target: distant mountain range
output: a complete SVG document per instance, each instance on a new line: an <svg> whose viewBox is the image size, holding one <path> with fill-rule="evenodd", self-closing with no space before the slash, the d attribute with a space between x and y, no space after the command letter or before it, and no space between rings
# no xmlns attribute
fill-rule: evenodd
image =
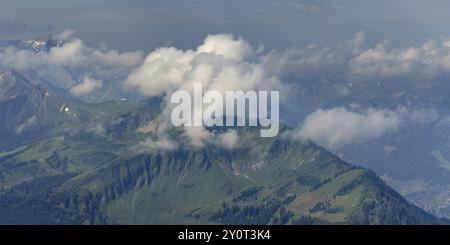
<svg viewBox="0 0 450 245"><path fill-rule="evenodd" d="M34 82L19 72L12 70L1 70L0 75L0 216L0 223L7 224L365 224L435 224L448 222L437 218L409 203L399 194L387 185L372 171L351 165L312 142L293 141L281 136L290 128L283 126L279 138L260 138L258 128L236 128L240 139L240 148L228 150L210 144L199 150L189 145L179 129L170 129L169 136L180 144L175 150L160 150L143 147L139 148L146 139L156 137L155 127L160 123L161 99L156 97L137 102L122 100L109 101L98 103L85 103L46 81ZM220 131L220 128L207 128L211 131Z"/></svg>
<svg viewBox="0 0 450 245"><path fill-rule="evenodd" d="M290 102L281 109L284 122L293 127L300 125L307 116L319 109L348 108L355 107L363 111L371 108L389 110L401 115L402 121L397 130L368 141L354 142L350 144L338 144L332 151L346 162L374 170L380 176L391 186L405 197L409 201L440 217L450 217L450 122L449 77L443 75L435 78L426 78L420 77L407 79L401 78L394 78L381 81L361 81L353 82L338 77L296 78L289 78L292 82L292 93L298 94L298 97L289 96Z"/></svg>
<svg viewBox="0 0 450 245"><path fill-rule="evenodd" d="M42 61L42 65L38 58L36 63L31 66L24 66L19 69L21 76L26 77L33 84L45 83L54 89L59 89L61 93L67 92L74 86L82 82L85 74L92 74L98 72L95 67L83 68L66 67L62 66L52 65L47 62ZM121 82L124 79L123 74L102 74L106 77L101 90L96 91L77 97L83 101L92 102L101 102L109 100L113 100L119 98L125 98L131 100L139 100L145 98L136 91L125 90ZM68 43L66 41L57 39L51 35L27 40L8 40L4 41L0 40L0 51L13 49L17 52L30 52L35 55L44 54L48 54L51 48L58 48ZM16 64L14 64L12 69L16 68ZM7 70L12 68L8 65ZM0 63L0 69L2 69L1 61ZM22 57L25 59L28 57Z"/></svg>
<svg viewBox="0 0 450 245"><path fill-rule="evenodd" d="M378 83L370 83L341 98L328 101L323 107L345 106L354 103L366 108L387 108L393 111L404 111L405 116L398 130L371 141L352 144L345 146L335 151L344 159L354 164L372 169L410 201L439 216L450 217L449 207L450 167L449 161L450 157L449 140L450 131L449 116L450 101L448 97L450 89L446 76L433 80L427 81L419 80L397 81Z"/></svg>

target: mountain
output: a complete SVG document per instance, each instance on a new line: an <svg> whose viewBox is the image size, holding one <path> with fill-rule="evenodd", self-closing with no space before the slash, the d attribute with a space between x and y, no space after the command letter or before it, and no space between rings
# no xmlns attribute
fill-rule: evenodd
<svg viewBox="0 0 450 245"><path fill-rule="evenodd" d="M363 108L383 108L402 113L403 117L402 123L398 130L371 141L351 144L338 149L334 151L345 160L353 164L372 169L411 202L438 216L450 217L448 200L450 196L448 190L450 186L450 154L449 143L450 125L448 120L450 115L450 101L448 97L450 86L446 83L447 77L442 77L435 80L425 81L421 79L404 81L404 80L370 83L355 90L343 97L329 101L323 106L329 108L356 104Z"/></svg>
<svg viewBox="0 0 450 245"><path fill-rule="evenodd" d="M325 109L344 107L359 114L370 108L389 110L401 118L401 122L396 130L385 134L375 139L361 141L348 144L338 144L330 150L345 161L358 166L371 169L397 191L403 195L407 200L431 213L440 217L450 217L450 153L450 120L450 101L447 95L450 93L449 78L446 74L438 77L393 78L376 81L371 80L354 82L337 77L307 79L302 77L287 78L292 84L291 95L286 106L281 108L283 121L294 127L301 125L303 120L311 113L320 108Z"/></svg>
<svg viewBox="0 0 450 245"><path fill-rule="evenodd" d="M101 73L102 89L97 89L86 94L78 94L78 98L86 102L102 102L119 98L136 101L146 97L134 90L124 89L123 83L134 67L121 67L113 65L100 68L96 66L89 65L89 61L83 61L77 64L59 66L47 61L44 57L52 56L51 48L60 48L57 53L64 51L63 45L70 45L71 40L59 40L49 35L28 40L8 40L4 41L0 40L0 52L7 54L13 54L22 57L23 62L13 62L9 59L5 58L5 62L0 62L0 68L16 69L25 78L29 80L35 80L59 90L60 93L67 93L75 86L82 83L88 77ZM78 51L83 52L92 53L87 46L83 47ZM29 59L34 61L32 65L27 65Z"/></svg>
<svg viewBox="0 0 450 245"><path fill-rule="evenodd" d="M30 80L17 71L11 70L0 70L0 150L5 147L14 147L21 144L23 140L27 141L31 141L40 135L40 137L47 137L50 131L56 132L55 127L63 124L71 124L79 120L83 113L76 114L76 110L68 111L62 110L68 108L70 104L76 104L81 108L83 103L70 96L65 92L52 86L51 84L43 82Z"/></svg>
<svg viewBox="0 0 450 245"><path fill-rule="evenodd" d="M42 97L34 98L35 86L26 91L8 98L1 106L15 105L27 115L22 117L13 117L20 123L27 123L27 116L40 113L21 139L22 132L9 132L12 142L2 141L0 157L0 223L7 224L210 224L426 224L447 222L438 219L408 202L369 170L351 165L312 142L295 142L283 136L291 130L283 125L279 138L259 138L259 128L235 128L240 138L240 147L233 150L226 150L212 144L200 149L194 148L188 144L180 129L172 129L167 133L180 144L176 150L153 150L144 143L147 139L156 137L155 126L160 123L161 98L153 98L140 102L116 101L88 104L62 97L55 92L45 103L45 112L42 108ZM15 102L17 98L35 103L23 103ZM219 128L208 128L212 131L223 130ZM25 136L35 134L31 139ZM13 88L8 94L14 94Z"/></svg>
<svg viewBox="0 0 450 245"><path fill-rule="evenodd" d="M63 45L65 41L54 39L51 34L46 37L42 37L30 40L26 42L27 46L32 49L36 52L44 51L48 51L53 47L59 47Z"/></svg>
<svg viewBox="0 0 450 245"><path fill-rule="evenodd" d="M13 40L1 40L0 43L0 48L12 47L19 50L31 50L37 52L45 51L46 52L50 50L51 48L56 47L60 47L64 45L64 41L62 40L55 39L52 35L46 35L48 36L37 37L33 39L27 40L19 40L21 39Z"/></svg>

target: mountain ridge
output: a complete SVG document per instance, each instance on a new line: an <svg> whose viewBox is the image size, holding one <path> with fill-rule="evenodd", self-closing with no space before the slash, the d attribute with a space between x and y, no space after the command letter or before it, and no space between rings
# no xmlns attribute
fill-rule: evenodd
<svg viewBox="0 0 450 245"><path fill-rule="evenodd" d="M32 142L22 142L22 146L0 153L0 199L4 211L0 223L131 224L334 224L427 224L444 222L410 204L389 187L372 172L346 163L312 142L296 142L282 136L289 132L289 128L282 126L280 136L275 138L260 138L258 128L236 127L240 140L241 147L233 150L226 150L214 145L208 145L202 149L190 148L179 127L168 131L169 136L179 142L179 148L172 151L155 150L136 153L133 146L156 135L151 131L138 130L156 119L161 109L161 99L154 98L138 103L123 101L114 101L97 104L88 104L75 102L68 106L70 114L59 109L61 101L49 101L49 113L60 119L35 123L34 131L43 132L43 137L37 138ZM74 119L72 113L80 115ZM50 126L52 130L41 130Z"/></svg>
<svg viewBox="0 0 450 245"><path fill-rule="evenodd" d="M310 141L294 141L287 137L291 129L282 125L279 136L274 138L260 138L258 127L233 127L239 137L239 147L235 149L225 149L211 143L202 148L191 147L181 128L170 129L166 134L180 145L175 150L154 150L136 151L136 147L147 139L157 137L155 130L142 130L152 124L160 124L159 117L162 99L157 97L136 103L122 100L91 104L64 97L55 90L48 94L46 84L30 87L28 92L0 103L0 107L8 108L9 103L25 116L15 112L15 124L26 122L28 117L40 113L46 116L36 116L25 135L17 131L1 142L7 145L0 154L0 203L3 208L0 223L51 224L278 224L428 224L446 222L430 215L406 201L369 170L351 165ZM14 101L22 98L30 103L19 103ZM212 127L206 129L212 132L222 129ZM45 113L41 108L45 101Z"/></svg>

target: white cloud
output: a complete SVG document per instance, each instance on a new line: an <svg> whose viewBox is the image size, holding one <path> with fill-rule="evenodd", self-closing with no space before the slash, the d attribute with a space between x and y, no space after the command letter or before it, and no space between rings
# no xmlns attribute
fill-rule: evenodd
<svg viewBox="0 0 450 245"><path fill-rule="evenodd" d="M333 46L308 45L302 48L293 48L283 52L274 51L263 53L253 47L242 38L237 38L229 34L209 35L197 48L185 50L169 47L159 48L148 54L144 60L141 52L120 53L113 50L100 50L87 47L79 40L75 39L59 48L54 48L49 52L42 55L38 60L60 65L89 64L99 66L135 68L123 82L126 86L137 90L147 96L165 96L166 107L164 115L170 115L170 107L167 97L174 90L182 89L190 91L196 81L202 83L205 90L247 90L251 89L268 90L280 90L285 94L295 94L288 85L280 82L286 78L297 80L306 77L328 75L356 80L374 79L398 76L434 76L442 72L450 72L450 41L444 39L441 43L430 40L421 45L396 48L383 41L372 47L368 47L364 33L360 32L347 42ZM340 142L349 143L374 138L385 132L384 126L369 122L364 128L365 118L386 119L388 124L391 123L395 125L397 118L383 110L379 111L372 110L362 113L334 109L318 111L308 117L309 121L320 116L328 119L335 114L338 120L343 116L349 116L350 120L329 137L321 136L320 132L310 133L314 125L306 124L304 130L297 133L302 137L310 137L329 145L336 145ZM203 128L191 129L186 128L185 135L189 137L193 146L200 147L216 136ZM0 53L0 58L5 57L1 62L14 63L19 66L26 66L30 61L28 53L21 51L5 50ZM346 133L349 129L344 125L351 125L356 124L355 133ZM91 86L80 84L87 88L80 91L90 91ZM323 123L318 125L328 126Z"/></svg>
<svg viewBox="0 0 450 245"><path fill-rule="evenodd" d="M188 88L195 82L203 83L204 89L213 89L223 91L226 89L242 89L244 90L264 86L273 86L277 82L275 78L264 72L264 66L254 55L254 50L246 41L240 38L236 39L232 35L226 34L219 35L210 35L204 41L196 50L180 50L172 47L168 48L160 48L150 53L146 58L143 64L132 73L125 82L127 86L137 88L143 93L150 96L159 95L171 91L175 89Z"/></svg>
<svg viewBox="0 0 450 245"><path fill-rule="evenodd" d="M149 54L146 58L143 64L132 73L125 82L125 84L131 87L138 88L143 94L152 96L161 94L170 89L181 85L185 78L185 73L192 69L190 64L194 56L193 51L188 51L184 52L173 48L161 48Z"/></svg>
<svg viewBox="0 0 450 245"><path fill-rule="evenodd" d="M252 46L241 38L236 38L228 34L208 35L202 44L194 50L182 50L174 48L160 48L150 53L141 66L134 70L125 82L126 86L138 89L141 93L151 96L162 96L166 94L165 100L166 104L164 115L170 115L171 107L169 102L171 92L181 89L188 91L192 91L194 83L202 83L204 91L211 90L216 90L223 93L227 90L241 90L246 91L252 89L271 90L269 89L279 90L281 85L277 77L265 72L265 64ZM203 147L205 143L215 138L215 134L202 127L184 127L185 133L194 147ZM232 140L232 135L228 135L224 140Z"/></svg>
<svg viewBox="0 0 450 245"><path fill-rule="evenodd" d="M276 75L280 79L285 79L289 80L296 79L300 79L323 76L327 77L331 74L336 77L345 76L348 71L348 64L350 59L362 48L364 40L364 35L361 33L357 33L353 39L345 43L334 46L322 46L313 44L302 47L296 47L288 49L284 52L278 52L272 51L263 57L262 58L266 72Z"/></svg>
<svg viewBox="0 0 450 245"><path fill-rule="evenodd" d="M63 65L80 64L85 58L83 55L83 49L84 47L82 41L78 39L76 39L71 42L69 42L60 47L55 47L50 49L48 53L46 52L42 52L37 54L37 58L49 64L59 65Z"/></svg>
<svg viewBox="0 0 450 245"><path fill-rule="evenodd" d="M80 83L71 88L70 91L73 95L77 96L81 96L89 93L96 89L100 88L103 86L103 82L101 80L97 80L92 78L88 76L85 76L82 83Z"/></svg>
<svg viewBox="0 0 450 245"><path fill-rule="evenodd" d="M236 130L230 129L223 133L216 133L209 131L203 127L184 127L184 133L190 141L191 145L195 148L202 148L208 144L212 144L224 149L229 150L233 150L239 146L239 136Z"/></svg>
<svg viewBox="0 0 450 245"><path fill-rule="evenodd" d="M222 56L227 59L236 60L243 60L249 56L253 53L253 49L246 41L241 38L235 39L232 35L228 34L220 34L216 35L208 35L205 40L203 44L197 48L197 53L201 53L212 54Z"/></svg>
<svg viewBox="0 0 450 245"><path fill-rule="evenodd" d="M0 66L2 67L20 70L34 69L37 70L52 70L56 67L78 69L85 71L93 71L97 74L110 75L114 75L122 73L129 73L134 67L141 63L143 59L143 55L141 51L129 52L119 52L115 50L101 49L86 46L80 39L74 38L64 42L62 46L52 47L49 51L44 50L37 52L30 49L19 49L13 46L4 47L0 49ZM62 33L61 35L66 36L71 33Z"/></svg>
<svg viewBox="0 0 450 245"><path fill-rule="evenodd" d="M239 145L239 136L236 130L228 130L228 131L222 134L218 135L216 140L215 142L218 146L229 150L236 149Z"/></svg>
<svg viewBox="0 0 450 245"><path fill-rule="evenodd" d="M151 139L148 139L139 143L137 146L135 146L133 150L140 153L151 152L160 150L161 151L169 151L174 150L177 148L178 144L172 140L164 136L155 140Z"/></svg>
<svg viewBox="0 0 450 245"><path fill-rule="evenodd" d="M372 140L382 136L386 133L397 130L402 121L402 112L380 109L368 109L364 111L357 112L341 107L329 109L319 109L307 116L303 124L297 129L293 135L293 139L309 139L329 149L336 149L345 145L357 142L362 142Z"/></svg>
<svg viewBox="0 0 450 245"><path fill-rule="evenodd" d="M450 72L450 39L442 39L440 42L435 40L428 40L421 44L396 47L392 45L386 40L381 41L372 46L369 46L363 32L358 32L351 40L332 46L324 46L312 44L304 47L297 47L291 48L284 52L271 52L264 57L266 72L276 74L280 77L286 77L307 78L321 76L329 77L330 76L347 78L353 80L373 80L396 77L417 78L417 77L428 78L433 77Z"/></svg>
<svg viewBox="0 0 450 245"><path fill-rule="evenodd" d="M173 47L156 49L144 59L143 52L121 52L104 48L95 48L87 46L79 39L72 37L75 31L67 30L55 36L64 39L69 39L60 47L54 47L47 51L35 52L31 50L23 50L12 47L0 48L0 66L20 70L26 69L49 70L54 73L54 67L81 69L88 71L80 76L93 73L105 80L109 77L124 76L129 75L125 83L129 87L138 88L145 95L160 95L165 92L183 87L194 81L201 82L213 88L242 89L280 87L279 79L297 79L321 76L328 76L347 78L355 81L359 80L376 79L395 76L423 76L428 77L450 72L450 38L441 41L427 40L423 44L400 47L394 47L385 40L369 47L363 32L358 33L348 41L333 46L309 45L302 47L294 47L282 52L272 51L268 53L260 52L242 38L236 38L229 34L209 35L197 48L190 50L181 50ZM46 69L51 65L53 69Z"/></svg>
<svg viewBox="0 0 450 245"><path fill-rule="evenodd" d="M428 40L421 45L417 46L409 46L401 48L395 48L389 47L388 42L383 42L379 43L374 47L363 51L354 57L349 62L349 67L354 76L373 77L412 76L433 77L443 73L450 73L450 48L447 44L449 41L445 39L439 43L433 40Z"/></svg>
<svg viewBox="0 0 450 245"><path fill-rule="evenodd" d="M195 148L203 148L208 140L209 142L213 139L214 135L213 133L208 131L203 127L199 127L195 126L197 127L184 127L184 132L185 136L187 136L190 141L191 145Z"/></svg>

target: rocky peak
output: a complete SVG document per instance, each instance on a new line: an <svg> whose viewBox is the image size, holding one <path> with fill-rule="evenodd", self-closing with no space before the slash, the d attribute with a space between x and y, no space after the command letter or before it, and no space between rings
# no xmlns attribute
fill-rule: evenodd
<svg viewBox="0 0 450 245"><path fill-rule="evenodd" d="M41 37L36 38L32 40L27 41L27 43L35 52L46 51L50 50L53 47L59 47L63 45L64 43L64 41L54 39L52 35L48 35L48 36L43 38Z"/></svg>

